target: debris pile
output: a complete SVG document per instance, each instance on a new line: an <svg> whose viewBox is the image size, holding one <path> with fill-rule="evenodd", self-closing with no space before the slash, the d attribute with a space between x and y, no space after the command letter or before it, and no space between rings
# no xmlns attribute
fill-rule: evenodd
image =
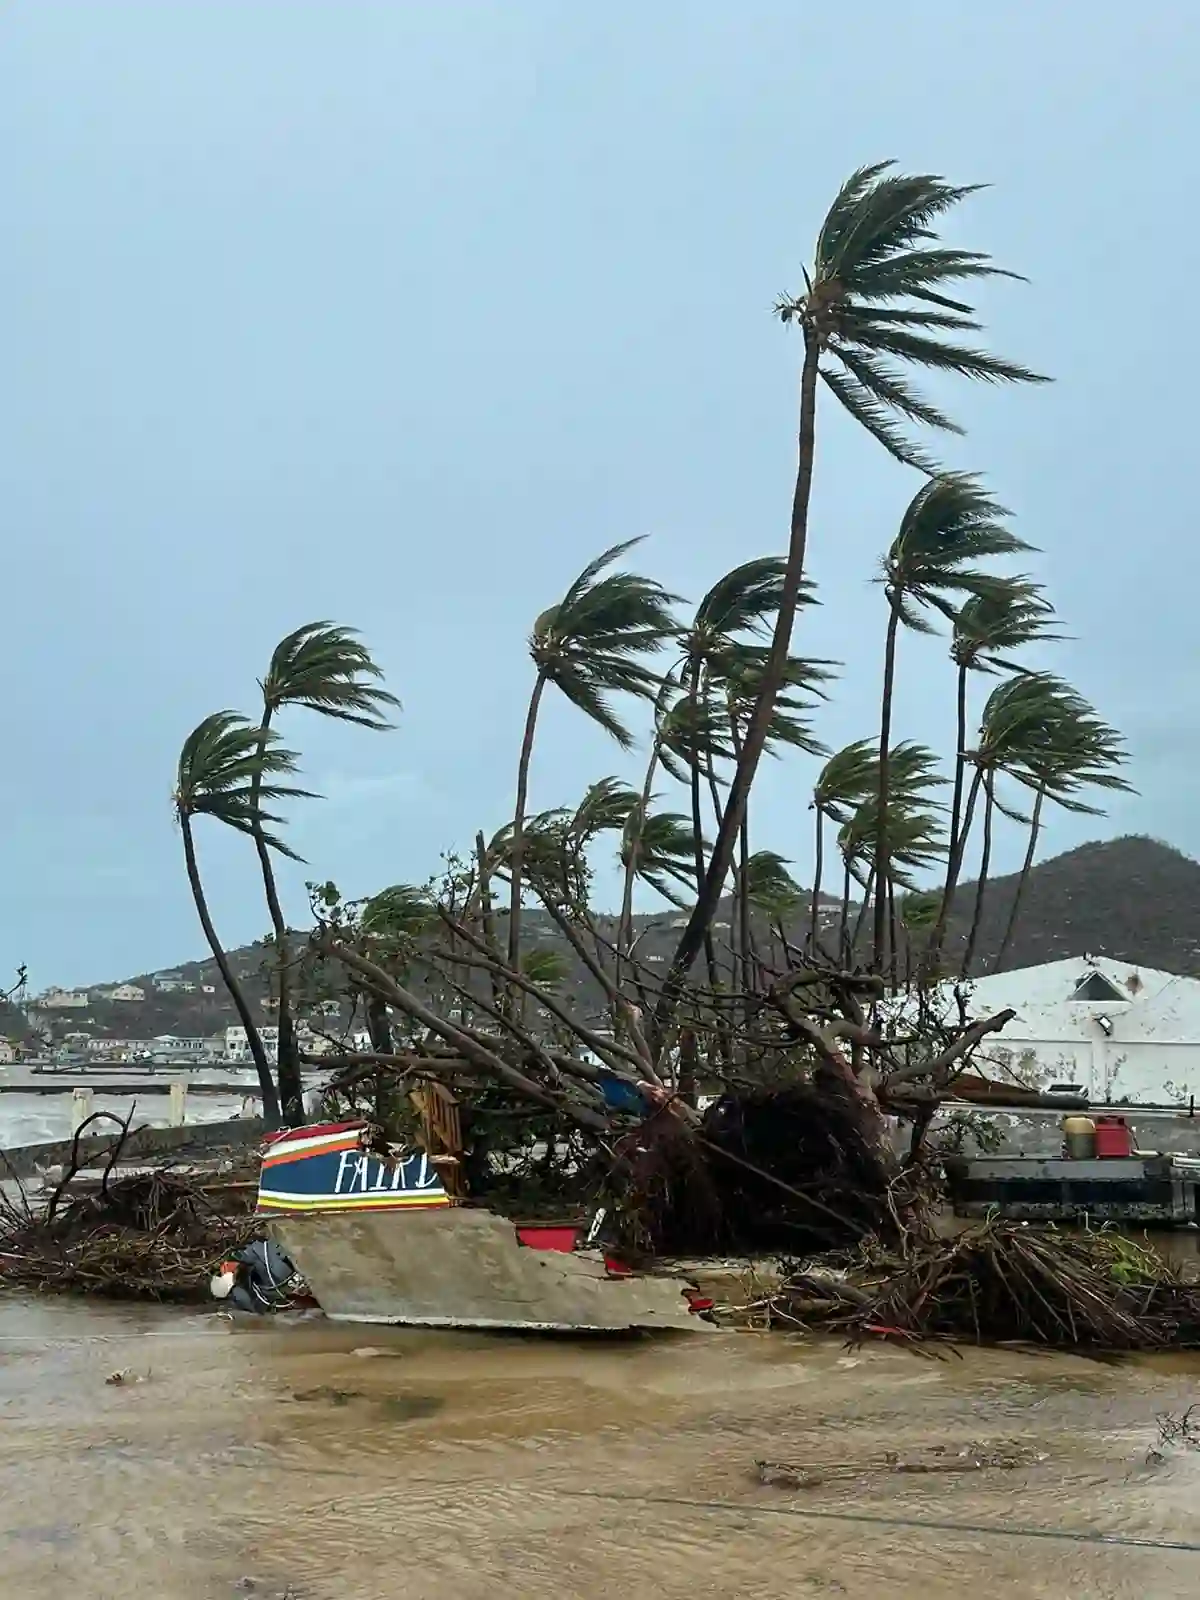
<svg viewBox="0 0 1200 1600"><path fill-rule="evenodd" d="M856 1339L869 1335L915 1340L938 1339L987 1344L1018 1342L1065 1348L1084 1347L1124 1350L1200 1348L1200 1288L1187 1285L1161 1257L1112 1232L1068 1233L990 1219L951 1238L910 1243L904 1257L892 1256L874 1244L864 1248L844 1278L818 1271L797 1271L772 1300L772 1313L781 1323L834 1326Z"/></svg>
<svg viewBox="0 0 1200 1600"><path fill-rule="evenodd" d="M251 1214L255 1190L225 1183L212 1183L164 1169L113 1176L128 1129L127 1122L108 1154L104 1173L94 1192L69 1192L79 1169L75 1158L44 1205L33 1204L23 1190L0 1196L0 1281L11 1286L132 1298L179 1301L208 1298L210 1278L221 1262L262 1232L262 1222Z"/></svg>

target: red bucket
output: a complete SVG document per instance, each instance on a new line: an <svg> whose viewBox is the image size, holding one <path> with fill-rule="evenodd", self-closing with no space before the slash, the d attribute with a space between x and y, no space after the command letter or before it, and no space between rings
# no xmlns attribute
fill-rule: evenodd
<svg viewBox="0 0 1200 1600"><path fill-rule="evenodd" d="M1133 1142L1131 1130L1123 1118L1114 1116L1097 1116L1095 1120L1095 1153L1097 1158L1129 1158L1133 1151Z"/></svg>

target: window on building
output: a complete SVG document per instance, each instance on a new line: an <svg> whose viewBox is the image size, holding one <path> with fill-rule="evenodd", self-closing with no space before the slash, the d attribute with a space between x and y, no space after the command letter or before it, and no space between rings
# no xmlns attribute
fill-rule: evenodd
<svg viewBox="0 0 1200 1600"><path fill-rule="evenodd" d="M1072 996L1074 1001L1103 1002L1124 1002L1127 998L1114 984L1101 973L1094 971L1079 981Z"/></svg>

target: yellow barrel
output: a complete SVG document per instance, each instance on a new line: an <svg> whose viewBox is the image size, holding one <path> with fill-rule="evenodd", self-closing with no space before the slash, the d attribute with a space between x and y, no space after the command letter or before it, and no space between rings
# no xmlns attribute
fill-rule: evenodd
<svg viewBox="0 0 1200 1600"><path fill-rule="evenodd" d="M1069 1159L1094 1159L1096 1152L1096 1130L1094 1121L1090 1117L1082 1115L1069 1115L1063 1118L1062 1127L1064 1142L1064 1154Z"/></svg>

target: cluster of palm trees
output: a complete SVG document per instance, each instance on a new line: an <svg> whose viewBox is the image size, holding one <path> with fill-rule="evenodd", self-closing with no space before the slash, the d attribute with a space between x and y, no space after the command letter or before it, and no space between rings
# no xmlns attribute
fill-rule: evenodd
<svg viewBox="0 0 1200 1600"><path fill-rule="evenodd" d="M854 172L822 222L802 293L779 301L777 314L803 337L797 467L787 554L744 561L713 585L687 620L663 585L623 565L638 540L612 546L587 565L559 600L535 619L528 645L534 673L517 767L514 817L495 835L476 839L473 904L510 976L546 970L545 953L523 947L523 905L530 889L565 915L588 900L593 852L608 834L624 878L614 937L617 977L635 961L634 889L641 881L687 914L650 1026L651 1040L665 1040L694 963L703 955L709 986L751 990L757 963L755 916L784 931L808 898L807 933L813 952L845 961L864 953L882 975L943 972L948 919L972 842L980 847L974 918L959 970L967 972L976 948L998 813L1028 827L1025 866L1003 944L1007 952L1048 803L1088 812L1092 790L1125 788L1122 740L1067 683L1020 662L1021 651L1059 638L1050 604L1033 578L1006 568L1030 551L979 476L944 469L918 434L960 434L956 421L912 384L913 369L1012 385L1044 382L1037 373L978 348L969 338L980 326L960 286L1012 276L981 253L946 246L936 234L939 221L975 191L930 175L905 176L884 162ZM291 1002L289 935L275 884L271 852L291 854L277 833L277 806L297 796L295 755L278 741L277 715L297 706L379 730L395 707L367 650L349 630L319 622L282 641L263 681L258 722L222 711L190 735L180 759L176 805L196 907L261 1069L267 1114L270 1069L212 925L197 868L192 821L206 813L254 839L275 942L283 1114L296 1114L300 1081ZM884 661L878 730L831 755L816 738L812 722L834 676L834 664L793 652L794 622L817 599L805 571L819 393L829 393L891 455L921 475L881 564ZM573 808L530 811L539 711L553 688L628 751L637 743L628 710L639 705L649 714L649 751L640 786L604 778ZM749 800L762 755L800 754L822 762L812 787L815 859L812 887L803 892L779 852L753 848ZM945 629L957 690L946 706L956 732L950 778L929 749L893 736L893 709L904 634L937 632ZM830 829L840 861L841 911L833 934L822 911ZM971 681L985 674L998 679L972 732ZM717 904L732 885L734 910L727 938L716 939ZM497 989L497 1007L512 1007L528 985ZM661 804L660 787L672 783L680 799Z"/></svg>

